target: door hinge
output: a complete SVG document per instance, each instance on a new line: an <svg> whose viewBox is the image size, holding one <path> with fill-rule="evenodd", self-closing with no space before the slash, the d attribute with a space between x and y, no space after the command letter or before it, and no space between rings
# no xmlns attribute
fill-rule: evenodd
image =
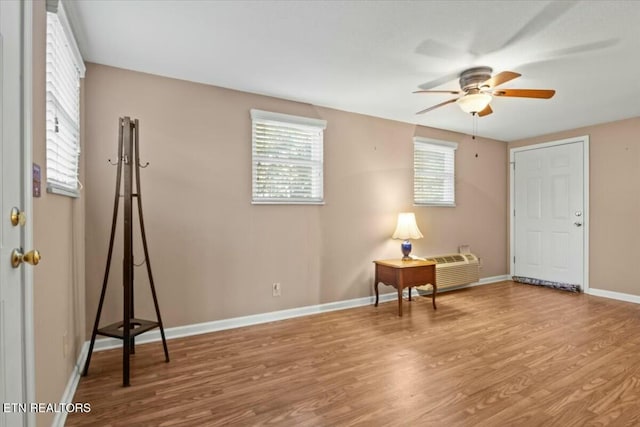
<svg viewBox="0 0 640 427"><path fill-rule="evenodd" d="M513 260L514 265L516 262L516 258L514 255Z"/></svg>
<svg viewBox="0 0 640 427"><path fill-rule="evenodd" d="M514 218L516 215L516 211L514 208L513 213Z"/></svg>

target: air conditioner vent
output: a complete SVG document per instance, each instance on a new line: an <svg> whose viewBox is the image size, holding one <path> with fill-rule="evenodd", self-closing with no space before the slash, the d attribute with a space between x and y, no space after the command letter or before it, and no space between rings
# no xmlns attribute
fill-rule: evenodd
<svg viewBox="0 0 640 427"><path fill-rule="evenodd" d="M427 260L436 262L436 282L438 289L474 283L479 281L479 262L477 256L473 254L449 254L427 258ZM419 287L419 289L429 290L430 286Z"/></svg>
<svg viewBox="0 0 640 427"><path fill-rule="evenodd" d="M468 260L462 255L455 254L457 255L437 256L439 257L428 258L427 260L435 262L438 264L442 264L458 262L465 262Z"/></svg>

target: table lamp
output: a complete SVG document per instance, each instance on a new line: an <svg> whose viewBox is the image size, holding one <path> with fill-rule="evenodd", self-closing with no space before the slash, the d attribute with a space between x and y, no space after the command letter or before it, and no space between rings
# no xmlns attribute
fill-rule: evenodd
<svg viewBox="0 0 640 427"><path fill-rule="evenodd" d="M392 237L394 239L402 239L403 241L401 245L403 256L402 260L410 260L409 254L411 253L412 247L411 243L408 239L418 239L424 237L417 226L415 214L410 212L408 213L398 213L397 225Z"/></svg>

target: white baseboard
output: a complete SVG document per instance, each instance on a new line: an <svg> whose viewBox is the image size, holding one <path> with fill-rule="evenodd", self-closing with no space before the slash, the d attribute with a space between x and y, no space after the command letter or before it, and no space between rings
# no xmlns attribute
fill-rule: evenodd
<svg viewBox="0 0 640 427"><path fill-rule="evenodd" d="M77 359L75 366L74 366L62 396L61 403L65 404L69 403L73 403L73 399L80 380L81 373L88 353L89 342L87 340L83 345ZM51 425L53 427L64 427L66 420L68 414L64 411L56 412L56 413Z"/></svg>
<svg viewBox="0 0 640 427"><path fill-rule="evenodd" d="M219 320L175 327L165 328L165 335L168 340L218 331L288 319L326 312L371 305L375 302L375 296L371 296L334 302L264 313ZM113 338L103 338L95 340L94 351L98 351L121 347L123 341ZM136 337L136 344L143 344L162 340L158 328ZM397 293L380 294L379 301L385 302L397 299Z"/></svg>
<svg viewBox="0 0 640 427"><path fill-rule="evenodd" d="M488 284L500 282L504 281L508 281L512 280L512 276L510 275L498 275L500 276L495 276L483 278L480 279L478 283L473 284L467 286L470 287Z"/></svg>
<svg viewBox="0 0 640 427"><path fill-rule="evenodd" d="M640 305L640 296L612 291L605 290L599 289L589 288L586 292L587 294L599 297L603 297L622 301L635 303Z"/></svg>
<svg viewBox="0 0 640 427"><path fill-rule="evenodd" d="M220 320L169 328L165 328L165 335L167 340L235 328L288 319L321 313L369 305L375 303L375 296L365 297L290 309ZM69 379L62 398L61 403L73 403L73 399L88 352L89 344L87 340L83 345L74 369ZM113 338L103 338L95 340L94 351L101 351L121 347L123 341ZM467 287L471 287L494 283L510 279L509 275L484 278L480 279L479 282L443 290L443 292ZM161 341L160 330L156 329L136 337L136 344L142 344ZM397 301L397 293L393 292L379 295L379 302ZM54 420L52 427L63 427L67 415L59 412Z"/></svg>
<svg viewBox="0 0 640 427"><path fill-rule="evenodd" d="M165 328L165 335L167 339L179 338L229 329L288 319L321 313L369 305L375 303L375 296L360 298L321 304L271 312L188 325ZM507 275L483 278L475 283L445 289L441 292L484 285L512 279ZM122 346L122 341L114 338L103 338L95 340L94 351L98 351L116 348ZM144 344L161 340L160 330L156 329L136 337L136 344ZM380 302L395 301L397 297L397 293L380 294Z"/></svg>

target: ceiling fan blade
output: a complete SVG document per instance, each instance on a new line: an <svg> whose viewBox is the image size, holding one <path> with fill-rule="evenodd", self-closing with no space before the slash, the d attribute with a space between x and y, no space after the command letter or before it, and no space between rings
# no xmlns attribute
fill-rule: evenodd
<svg viewBox="0 0 640 427"><path fill-rule="evenodd" d="M418 45L415 51L416 53L437 58L451 60L459 60L463 57L470 57L469 53L457 48L458 47L451 46L433 39L426 39Z"/></svg>
<svg viewBox="0 0 640 427"><path fill-rule="evenodd" d="M461 94L461 92L459 91L436 90L435 90L420 90L412 92L415 94L418 93L435 93L435 94L439 93L443 93L457 95Z"/></svg>
<svg viewBox="0 0 640 427"><path fill-rule="evenodd" d="M570 1L551 1L536 15L531 19L518 31L498 48L491 51L497 51L502 50L524 39L530 38L543 30L578 3L576 0L572 0ZM492 52L483 52L487 54Z"/></svg>
<svg viewBox="0 0 640 427"><path fill-rule="evenodd" d="M505 83L521 76L521 74L509 71L504 71L495 75L489 79L479 85L480 87L487 86L492 88Z"/></svg>
<svg viewBox="0 0 640 427"><path fill-rule="evenodd" d="M464 70L458 70L446 75L420 85L418 87L423 90L428 90L441 85L449 82L453 80L458 80L460 73Z"/></svg>
<svg viewBox="0 0 640 427"><path fill-rule="evenodd" d="M478 116L481 117L494 113L490 105L488 104L483 110L478 113Z"/></svg>
<svg viewBox="0 0 640 427"><path fill-rule="evenodd" d="M504 89L500 90L496 90L492 92L492 96L516 97L533 98L548 99L554 96L555 90L529 89Z"/></svg>
<svg viewBox="0 0 640 427"><path fill-rule="evenodd" d="M619 42L619 38L612 38L594 42L588 43L565 48L557 49L545 52L539 55L531 61L520 65L520 67L533 64L541 63L553 60L563 59L571 55L576 55L605 49L615 45Z"/></svg>
<svg viewBox="0 0 640 427"><path fill-rule="evenodd" d="M430 111L438 108L451 103L456 102L458 98L455 98L451 99L431 107L427 108L416 113L416 115L423 114Z"/></svg>

